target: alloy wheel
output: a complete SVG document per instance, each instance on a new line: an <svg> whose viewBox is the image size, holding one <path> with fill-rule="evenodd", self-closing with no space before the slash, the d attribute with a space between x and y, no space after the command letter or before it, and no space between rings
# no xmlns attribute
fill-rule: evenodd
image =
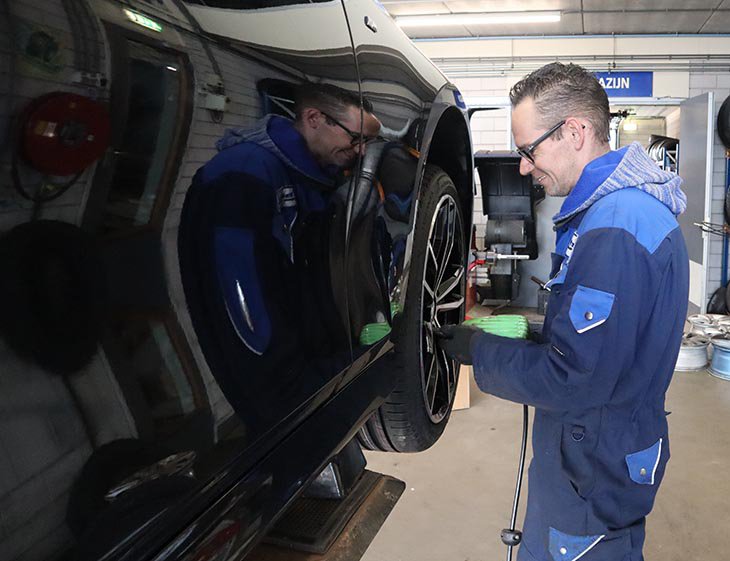
<svg viewBox="0 0 730 561"><path fill-rule="evenodd" d="M426 248L422 296L421 362L423 396L428 414L432 422L439 423L448 413L456 389L458 364L446 356L437 343L434 331L444 325L457 324L463 319L465 303L464 230L457 203L451 195L446 194L439 201L433 216Z"/></svg>

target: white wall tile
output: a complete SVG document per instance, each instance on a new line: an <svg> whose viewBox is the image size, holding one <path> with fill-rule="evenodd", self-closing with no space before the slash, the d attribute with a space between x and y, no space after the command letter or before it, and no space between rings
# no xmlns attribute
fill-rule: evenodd
<svg viewBox="0 0 730 561"><path fill-rule="evenodd" d="M457 87L463 94L465 93L474 94L474 92L479 92L482 90L480 78L457 78L454 82Z"/></svg>
<svg viewBox="0 0 730 561"><path fill-rule="evenodd" d="M705 73L691 72L690 75L690 91L695 88L701 88L705 90L717 87L717 75L712 73Z"/></svg>

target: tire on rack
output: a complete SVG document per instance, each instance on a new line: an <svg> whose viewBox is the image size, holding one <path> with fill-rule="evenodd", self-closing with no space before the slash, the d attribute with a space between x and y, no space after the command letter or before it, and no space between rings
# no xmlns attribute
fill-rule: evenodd
<svg viewBox="0 0 730 561"><path fill-rule="evenodd" d="M433 328L444 324L458 324L464 319L466 282L465 272L466 256L466 232L458 194L453 182L445 172L436 166L428 165L424 176L415 227L413 247L405 302L401 316L394 320L394 336L395 350L387 366L397 371L397 385L386 401L367 422L365 428L368 440L384 451L415 452L427 449L437 441L444 429L452 410L458 378L458 364L448 358L434 343Z"/></svg>
<svg viewBox="0 0 730 561"><path fill-rule="evenodd" d="M54 220L38 220L17 225L0 238L0 261L3 273L0 277L1 312L0 317L0 336L18 356L35 363L47 371L63 375L69 375L85 367L97 352L100 337L105 321L108 297L105 272L97 244L92 236L72 224Z"/></svg>
<svg viewBox="0 0 730 561"><path fill-rule="evenodd" d="M722 141L726 149L730 149L730 95L724 101L718 113L717 122L717 128L718 134Z"/></svg>

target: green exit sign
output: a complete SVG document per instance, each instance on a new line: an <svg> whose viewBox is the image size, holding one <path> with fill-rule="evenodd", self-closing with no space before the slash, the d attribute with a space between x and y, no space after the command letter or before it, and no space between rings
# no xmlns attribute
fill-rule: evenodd
<svg viewBox="0 0 730 561"><path fill-rule="evenodd" d="M134 23L151 30L158 32L162 32L163 29L161 25L152 19L148 17L138 13L132 11L127 9L123 9L124 12L128 19Z"/></svg>

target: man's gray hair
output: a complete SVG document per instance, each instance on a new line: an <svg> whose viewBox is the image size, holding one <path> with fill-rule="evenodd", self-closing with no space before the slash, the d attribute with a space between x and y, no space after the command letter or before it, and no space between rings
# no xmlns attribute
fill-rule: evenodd
<svg viewBox="0 0 730 561"><path fill-rule="evenodd" d="M594 75L582 67L574 64L564 64L556 62L547 65L529 74L513 86L510 92L510 100L513 108L527 98L532 98L542 127L548 128L571 116L584 118L590 122L596 139L605 143L609 137L610 112L607 94ZM561 131L557 130L556 138L561 138Z"/></svg>

